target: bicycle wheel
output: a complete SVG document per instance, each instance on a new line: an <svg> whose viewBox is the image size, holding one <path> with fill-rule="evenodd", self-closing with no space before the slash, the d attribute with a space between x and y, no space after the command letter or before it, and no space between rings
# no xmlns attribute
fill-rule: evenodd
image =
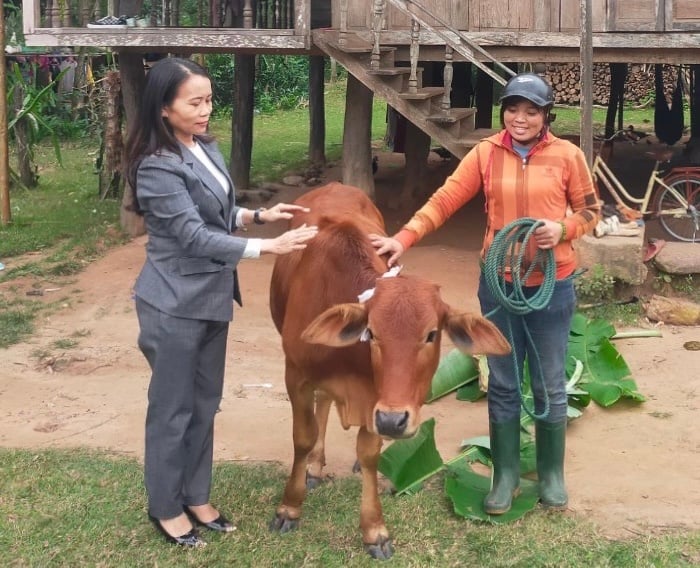
<svg viewBox="0 0 700 568"><path fill-rule="evenodd" d="M667 233L677 240L689 242L700 242L700 176L684 175L676 177L671 176L663 181L687 200L687 206L678 200L675 194L668 189L662 186L656 202L656 213L662 226Z"/></svg>

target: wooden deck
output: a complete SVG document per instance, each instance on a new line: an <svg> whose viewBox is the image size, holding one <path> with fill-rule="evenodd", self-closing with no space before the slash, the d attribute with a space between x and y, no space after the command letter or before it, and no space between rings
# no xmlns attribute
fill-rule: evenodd
<svg viewBox="0 0 700 568"><path fill-rule="evenodd" d="M312 54L317 51L310 43L310 37L295 34L294 30L278 29L273 30L218 28L133 28L118 29L72 28L49 28L37 29L33 34L25 36L27 44L33 46L64 46L105 47L132 50L192 52L244 52L260 53L271 52L285 54Z"/></svg>
<svg viewBox="0 0 700 568"><path fill-rule="evenodd" d="M330 0L326 3L306 0L240 0L245 21L244 27L177 27L178 17L165 11L180 4L172 0L164 0L162 10L158 17L170 22L169 26L104 30L84 27L88 12L64 17L58 8L58 0L45 0L43 9L39 0L23 0L23 26L27 45L55 47L74 46L153 51L198 52L233 52L295 54L319 54L312 40L312 30L322 28L344 29L368 43L373 41L374 10L381 4L385 26L381 33L382 46L397 46L396 61L409 61L409 47L411 43L411 21L395 4L423 6L501 61L514 63L533 62L542 63L579 61L580 55L579 0L521 0L517 14L513 13L510 0L422 0L411 2L404 0ZM595 62L700 64L700 2L696 0L593 0L593 58ZM427 29L420 30L421 60L444 60L445 39ZM283 8L285 21L274 19L276 26L288 29L261 29L272 20L260 21L256 11L271 5ZM205 9L202 13L211 22L213 17ZM202 6L214 5L214 0L207 0Z"/></svg>
<svg viewBox="0 0 700 568"><path fill-rule="evenodd" d="M25 37L28 46L66 46L105 47L132 50L194 52L223 52L297 54L313 55L321 53L309 37L296 35L293 30L252 30L228 28L132 28L103 30L90 28L43 28ZM594 62L700 64L700 32L657 33L653 32L608 32L593 34ZM553 62L575 62L580 60L579 35L567 33L521 33L505 32L493 33L477 32L466 34L471 40L485 48L500 61L517 63L530 62L546 63ZM444 61L444 46L438 38L425 33L421 43L421 59L425 61ZM395 32L382 40L396 46L396 61L409 61L410 33ZM369 42L371 38L371 31L356 34ZM457 53L454 61L463 60Z"/></svg>

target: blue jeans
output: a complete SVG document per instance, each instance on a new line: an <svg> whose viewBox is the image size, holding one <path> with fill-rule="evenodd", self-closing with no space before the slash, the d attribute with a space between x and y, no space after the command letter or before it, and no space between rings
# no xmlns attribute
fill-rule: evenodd
<svg viewBox="0 0 700 568"><path fill-rule="evenodd" d="M502 356L489 356L488 407L490 421L498 423L508 421L520 416L521 402L516 379L522 380L524 363L527 359L535 405L535 415L543 421L556 423L566 419L567 405L565 364L570 326L576 304L576 298L572 279L557 280L550 303L546 308L523 315L514 315L499 306L490 292L482 273L480 278L478 294L482 313L492 321L512 344L513 353ZM539 287L525 287L525 294L528 298L535 294ZM549 404L548 412L544 415L547 396ZM532 340L526 336L526 327ZM507 293L511 291L508 284Z"/></svg>

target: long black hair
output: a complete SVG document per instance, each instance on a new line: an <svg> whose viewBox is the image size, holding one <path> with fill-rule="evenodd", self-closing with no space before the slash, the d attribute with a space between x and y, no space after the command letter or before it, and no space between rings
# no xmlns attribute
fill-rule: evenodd
<svg viewBox="0 0 700 568"><path fill-rule="evenodd" d="M162 116L163 108L172 104L181 85L192 75L198 75L209 78L205 69L192 60L180 58L165 58L155 63L148 72L135 123L128 137L126 145L126 177L134 192L134 210L140 212L136 191L136 175L139 166L144 157L166 149L181 156L179 144L167 119ZM205 142L211 139L207 136L197 136Z"/></svg>

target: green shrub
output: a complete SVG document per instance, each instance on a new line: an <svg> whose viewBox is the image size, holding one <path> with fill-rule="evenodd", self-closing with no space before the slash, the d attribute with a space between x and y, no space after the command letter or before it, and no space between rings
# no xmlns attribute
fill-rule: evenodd
<svg viewBox="0 0 700 568"><path fill-rule="evenodd" d="M615 281L613 277L606 272L603 266L596 264L581 276L574 281L575 288L579 302L584 304L589 303L603 303L612 300L614 295L614 287Z"/></svg>
<svg viewBox="0 0 700 568"><path fill-rule="evenodd" d="M307 56L258 55L256 61L255 94L255 110L260 113L268 113L278 110L289 110L304 105L308 98L309 60ZM215 113L225 114L234 110L233 90L235 66L233 54L207 54L205 58L205 64L212 80ZM326 59L326 78L330 77L330 62ZM336 72L338 77L346 76L340 67Z"/></svg>

